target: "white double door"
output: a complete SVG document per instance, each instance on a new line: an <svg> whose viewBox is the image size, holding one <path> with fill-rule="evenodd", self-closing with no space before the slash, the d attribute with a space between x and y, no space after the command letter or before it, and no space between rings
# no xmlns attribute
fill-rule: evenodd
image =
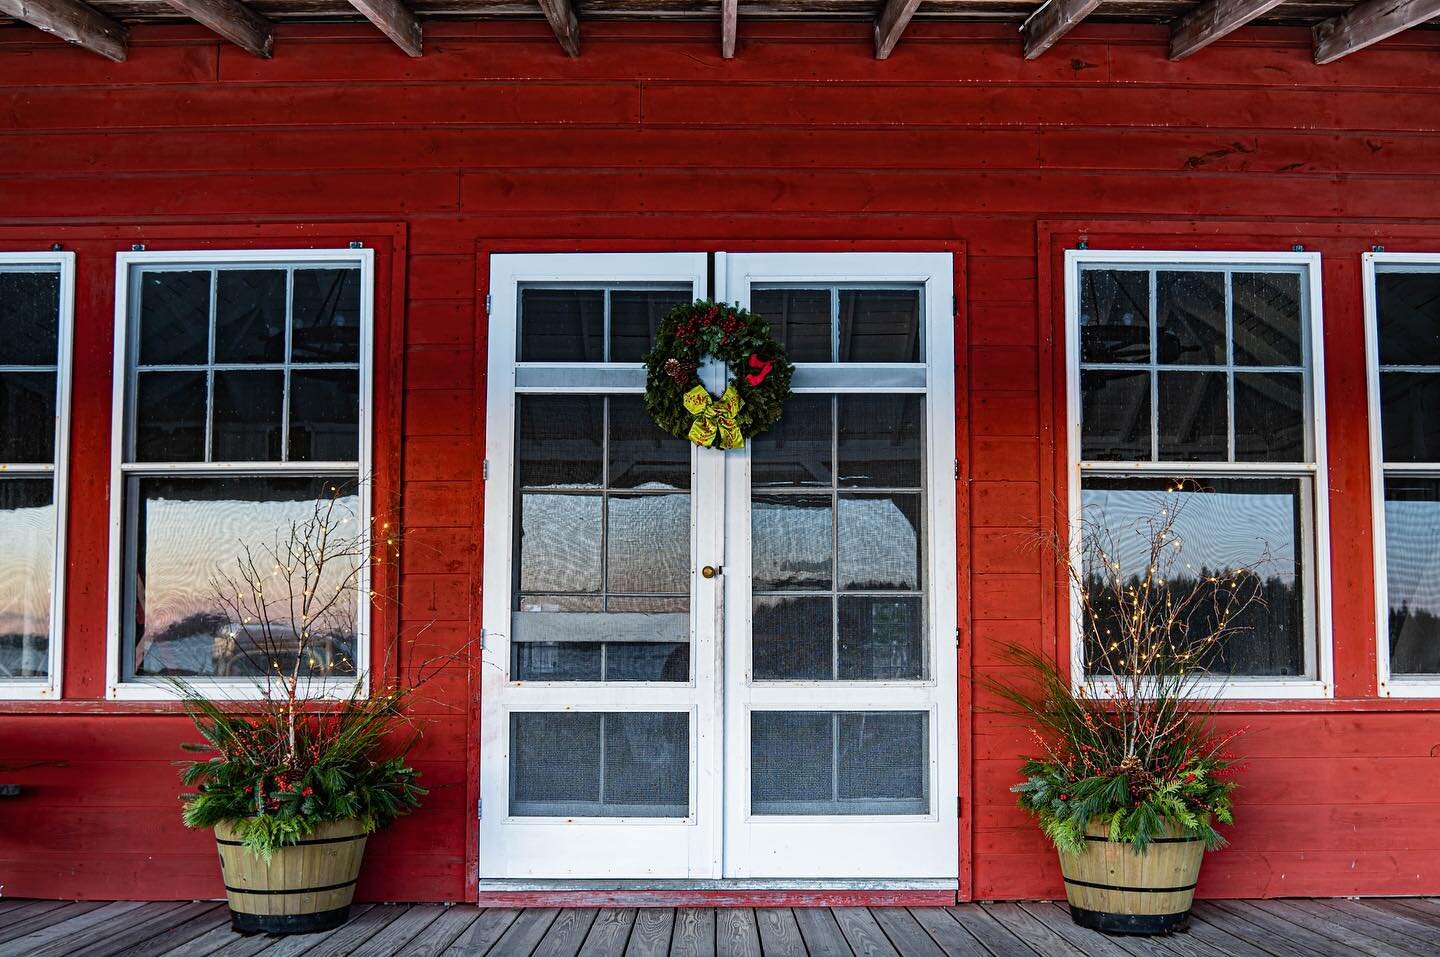
<svg viewBox="0 0 1440 957"><path fill-rule="evenodd" d="M953 882L958 874L952 260L949 254L508 254L491 259L481 745L480 879L501 886L550 881L659 882ZM778 426L731 452L697 449L656 429L644 409L642 356L671 306L710 294L764 315L796 363L793 395ZM710 369L708 387L718 393L725 373Z"/></svg>

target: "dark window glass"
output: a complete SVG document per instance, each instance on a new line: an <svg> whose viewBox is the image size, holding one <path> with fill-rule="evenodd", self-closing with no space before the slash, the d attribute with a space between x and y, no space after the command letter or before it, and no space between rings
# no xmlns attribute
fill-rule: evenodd
<svg viewBox="0 0 1440 957"><path fill-rule="evenodd" d="M921 362L921 299L919 290L844 290L839 291L839 362Z"/></svg>
<svg viewBox="0 0 1440 957"><path fill-rule="evenodd" d="M1081 373L1082 407L1082 457L1086 460L1148 460L1152 458L1150 373L1144 372L1086 370Z"/></svg>
<svg viewBox="0 0 1440 957"><path fill-rule="evenodd" d="M353 461L359 458L359 399L358 370L326 370L296 371L290 372L289 461Z"/></svg>
<svg viewBox="0 0 1440 957"><path fill-rule="evenodd" d="M1226 303L1225 274L1221 272L1179 271L1158 271L1156 275L1157 317L1157 360L1163 364L1224 364L1226 360Z"/></svg>
<svg viewBox="0 0 1440 957"><path fill-rule="evenodd" d="M1300 366L1303 361L1302 335L1301 276L1295 273L1236 273L1232 275L1234 360L1237 365L1281 365Z"/></svg>
<svg viewBox="0 0 1440 957"><path fill-rule="evenodd" d="M1299 462L1307 460L1304 405L1304 381L1302 373L1237 373L1235 377L1235 456L1237 461Z"/></svg>
<svg viewBox="0 0 1440 957"><path fill-rule="evenodd" d="M756 680L830 680L833 676L833 600L830 596L812 597L757 597L753 599L752 628L753 658L753 675Z"/></svg>
<svg viewBox="0 0 1440 957"><path fill-rule="evenodd" d="M1106 269L1086 269L1081 272L1080 331L1082 361L1110 363L1127 362L1146 363L1150 361L1149 272Z"/></svg>
<svg viewBox="0 0 1440 957"><path fill-rule="evenodd" d="M1390 659L1390 672L1399 675L1440 675L1440 478L1391 475L1384 479L1384 516Z"/></svg>
<svg viewBox="0 0 1440 957"><path fill-rule="evenodd" d="M605 360L604 348L605 294L603 290L578 290L534 288L521 290L519 361L557 361L600 362Z"/></svg>
<svg viewBox="0 0 1440 957"><path fill-rule="evenodd" d="M690 289L673 290L613 290L610 294L610 362L638 362L650 351L663 319L675 307L690 301Z"/></svg>
<svg viewBox="0 0 1440 957"><path fill-rule="evenodd" d="M924 712L804 712L756 711L751 714L751 812L757 815L912 815L930 812L928 781L928 715Z"/></svg>
<svg viewBox="0 0 1440 957"><path fill-rule="evenodd" d="M1186 481L1178 492L1176 479L1087 478L1082 493L1083 518L1087 524L1087 542L1101 542L1120 571L1105 568L1091 554L1083 571L1090 605L1100 617L1085 620L1087 673L1095 674L1100 657L1096 633L1120 634L1109 621L1119 606L1110 595L1144 581L1149 560L1148 527L1165 510L1175 516L1173 528L1180 552L1169 568L1156 571L1165 589L1177 598L1198 593L1172 633L1179 647L1214 633L1216 601L1206 598L1209 579L1238 577L1260 596L1232 623L1236 630L1201 664L1217 674L1235 676L1305 676L1305 581L1303 512L1312 487L1306 479L1205 478Z"/></svg>
<svg viewBox="0 0 1440 957"><path fill-rule="evenodd" d="M833 398L823 395L793 395L786 403L781 419L767 431L751 439L751 486L759 488L830 486L832 481Z"/></svg>
<svg viewBox="0 0 1440 957"><path fill-rule="evenodd" d="M362 528L354 477L273 477L131 477L124 490L137 519L127 530L135 558L133 574L125 576L126 595L120 607L135 612L125 623L130 675L253 677L300 668L302 675L355 675L355 618L358 599L353 576ZM331 531L327 537L325 570L318 578L304 579L304 569L315 570L315 562L297 563L290 579L268 577L267 548L302 540L292 537L291 526L307 527L320 514ZM267 630L255 625L255 592L245 585L241 567L247 547L260 569L266 597L294 587L296 595L308 588L318 595L343 594L339 601L299 606L293 615L287 602L267 597L271 624ZM236 594L250 606L246 615L236 616Z"/></svg>
<svg viewBox="0 0 1440 957"><path fill-rule="evenodd" d="M871 813L928 814L928 715L924 712L851 712L838 715L837 797L841 803L853 802Z"/></svg>
<svg viewBox="0 0 1440 957"><path fill-rule="evenodd" d="M5 332L0 338L0 365L57 365L58 348L60 276L58 272L29 270L23 271L0 270L0 328Z"/></svg>
<svg viewBox="0 0 1440 957"><path fill-rule="evenodd" d="M875 395L863 396L843 395L838 397L839 407L838 463L839 483L842 487L916 488L921 485L922 457L922 436L924 428L924 398L918 395Z"/></svg>
<svg viewBox="0 0 1440 957"><path fill-rule="evenodd" d="M53 486L50 478L0 478L0 585L0 676L7 679L42 678L48 677L56 517L53 502Z"/></svg>
<svg viewBox="0 0 1440 957"><path fill-rule="evenodd" d="M770 325L771 335L785 346L789 359L793 362L829 362L833 361L831 290L827 289L789 289L752 289L750 311L765 319Z"/></svg>
<svg viewBox="0 0 1440 957"><path fill-rule="evenodd" d="M807 808L834 801L833 753L834 749L833 721L830 713L807 713L755 711L751 713L752 754L751 759L752 814L782 814L798 806Z"/></svg>
<svg viewBox="0 0 1440 957"><path fill-rule="evenodd" d="M689 720L686 712L614 713L561 711L557 712L513 712L510 718L510 814L519 817L686 817L689 812Z"/></svg>
<svg viewBox="0 0 1440 957"><path fill-rule="evenodd" d="M181 372L141 372L137 374L134 430L135 462L198 462L206 459L206 374L201 371Z"/></svg>
<svg viewBox="0 0 1440 957"><path fill-rule="evenodd" d="M517 642L513 642L512 679L519 681L598 681L602 679L602 645L598 643L576 642Z"/></svg>
<svg viewBox="0 0 1440 957"><path fill-rule="evenodd" d="M1440 271L1408 272L1377 271L1375 279L1377 301L1379 360L1382 365L1440 365Z"/></svg>
<svg viewBox="0 0 1440 957"><path fill-rule="evenodd" d="M839 677L843 680L907 680L924 679L926 670L922 601L919 596L874 597L870 596L840 596L838 607L839 643Z"/></svg>
<svg viewBox="0 0 1440 957"><path fill-rule="evenodd" d="M282 430L284 387L284 372L275 371L217 371L214 376L212 435L212 459L216 461L280 461L282 457Z"/></svg>
<svg viewBox="0 0 1440 957"><path fill-rule="evenodd" d="M1386 462L1423 462L1440 461L1440 371L1429 373L1391 372L1382 371L1380 375L1383 455Z"/></svg>
<svg viewBox="0 0 1440 957"><path fill-rule="evenodd" d="M286 311L286 272L282 270L227 270L217 272L216 323L214 354L216 363L234 363L255 362L280 363L285 359Z"/></svg>
<svg viewBox="0 0 1440 957"><path fill-rule="evenodd" d="M292 358L294 362L358 362L359 358L361 304L360 299L361 276L358 268L342 269L298 269L293 272L293 311Z"/></svg>
<svg viewBox="0 0 1440 957"><path fill-rule="evenodd" d="M603 482L603 447L605 399L599 396L559 396L517 395L517 469L519 486L531 488L558 487L583 487L598 488Z"/></svg>
<svg viewBox="0 0 1440 957"><path fill-rule="evenodd" d="M1166 461L1223 461L1228 458L1229 430L1227 407L1227 381L1223 372L1161 372L1158 383L1158 430L1160 459Z"/></svg>
<svg viewBox="0 0 1440 957"><path fill-rule="evenodd" d="M691 456L689 443L675 438L659 428L646 410L643 397L634 395L616 395L608 397L609 413L609 483L612 488L643 489L665 488L688 489L690 482Z"/></svg>
<svg viewBox="0 0 1440 957"><path fill-rule="evenodd" d="M138 360L141 365L176 364L205 364L209 355L210 271L159 270L141 272Z"/></svg>
<svg viewBox="0 0 1440 957"><path fill-rule="evenodd" d="M56 372L0 372L0 463L53 463L55 454Z"/></svg>

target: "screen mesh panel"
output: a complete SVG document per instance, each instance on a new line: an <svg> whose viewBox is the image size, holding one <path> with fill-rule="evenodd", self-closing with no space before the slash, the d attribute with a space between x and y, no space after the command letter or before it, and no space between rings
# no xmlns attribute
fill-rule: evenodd
<svg viewBox="0 0 1440 957"><path fill-rule="evenodd" d="M929 813L928 713L904 711L831 712L756 711L751 714L751 813L757 815L912 815Z"/></svg>
<svg viewBox="0 0 1440 957"><path fill-rule="evenodd" d="M689 812L689 716L687 712L618 713L612 712L513 712L510 717L510 815L520 817L687 817Z"/></svg>

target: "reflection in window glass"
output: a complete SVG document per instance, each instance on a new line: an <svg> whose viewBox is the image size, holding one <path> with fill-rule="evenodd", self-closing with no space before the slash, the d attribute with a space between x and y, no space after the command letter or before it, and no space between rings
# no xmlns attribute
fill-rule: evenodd
<svg viewBox="0 0 1440 957"><path fill-rule="evenodd" d="M1149 525L1164 509L1177 516L1173 527L1181 559L1166 581L1167 592L1176 596L1187 595L1208 578L1240 575L1257 586L1260 600L1247 606L1233 633L1203 665L1215 673L1230 676L1312 676L1313 669L1306 659L1307 544L1310 533L1304 511L1312 493L1310 479L1205 477L1179 482L1172 478L1141 479L1087 477L1080 501L1088 535L1102 536L1108 555L1122 566L1117 574L1092 564L1083 569L1091 604L1104 619L1114 587L1137 584L1145 578L1150 556ZM1213 602L1200 600L1185 622L1196 636L1213 631ZM1099 652L1093 643L1087 648L1087 670L1092 673ZM1095 622L1086 622L1086 638L1096 635ZM1098 633L1119 634L1101 620ZM1174 640L1183 641L1183 632L1177 629Z"/></svg>
<svg viewBox="0 0 1440 957"><path fill-rule="evenodd" d="M1398 675L1415 674L1440 675L1440 478L1393 475L1384 480L1384 515L1386 578L1391 672Z"/></svg>
<svg viewBox="0 0 1440 957"><path fill-rule="evenodd" d="M0 681L29 681L42 686L50 676L52 609L55 603L53 580L57 559L55 489L64 467L56 444L60 378L61 274L57 265L29 263L0 263L0 406Z"/></svg>
<svg viewBox="0 0 1440 957"><path fill-rule="evenodd" d="M357 573L364 526L354 474L312 477L130 477L124 491L127 507L134 515L123 608L135 610L125 618L127 674L131 676L250 677L298 672L304 676L356 674L356 624L361 594ZM302 568L278 580L273 573L291 543L317 543L324 536L323 564L313 560L304 567L323 572L307 583ZM291 609L289 582L312 591ZM255 589L246 578L251 575L263 586Z"/></svg>

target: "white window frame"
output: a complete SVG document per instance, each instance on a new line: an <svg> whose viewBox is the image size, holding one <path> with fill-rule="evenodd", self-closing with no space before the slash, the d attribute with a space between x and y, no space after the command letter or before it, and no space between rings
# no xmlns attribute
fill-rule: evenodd
<svg viewBox="0 0 1440 957"><path fill-rule="evenodd" d="M53 547L47 679L29 678L0 679L0 700L54 700L60 698L63 680L66 549L69 443L74 313L75 257L74 252L0 252L0 267L33 266L59 270L59 309L57 324L56 412L54 426L54 458L50 464L28 464L6 471L6 475L53 476L52 504L55 520L52 536Z"/></svg>
<svg viewBox="0 0 1440 957"><path fill-rule="evenodd" d="M1131 471L1136 475L1182 475L1188 472L1206 472L1212 464L1233 475L1286 473L1311 477L1313 517L1308 545L1312 568L1306 634L1313 647L1316 677L1230 677L1201 681L1198 692L1226 699L1322 699L1334 696L1324 371L1321 257L1319 253L1071 249L1065 255L1065 322L1067 487L1070 558L1073 563L1081 559L1082 479L1086 473ZM1253 463L1081 462L1081 424L1079 298L1081 268L1106 264L1151 269L1173 265L1183 267L1305 267L1309 308L1310 388L1314 459L1308 465ZM1069 588L1070 667L1073 687L1101 694L1115 683L1111 679L1086 679L1080 595L1072 582Z"/></svg>
<svg viewBox="0 0 1440 957"><path fill-rule="evenodd" d="M116 256L115 315L111 445L112 453L108 592L107 599L107 698L111 700L174 700L180 696L164 679L122 676L124 625L120 611L124 593L124 489L128 471L169 472L181 475L212 475L253 471L310 473L332 468L357 471L361 519L367 526L372 514L374 251L370 249L339 248L333 249L264 249L119 252ZM239 263L253 267L330 266L360 269L359 416L359 463L145 463L132 466L124 460L128 370L127 364L131 309L135 295L130 278L135 267L186 267L227 266ZM355 677L330 677L309 681L306 694L313 698L338 698L350 695L358 682L367 692L370 686L371 634L371 602L362 598L370 593L369 567L362 568L357 587L359 601L355 655L358 669ZM254 677L234 678L199 677L184 679L190 687L206 696L231 700L255 700L261 696L262 681Z"/></svg>
<svg viewBox="0 0 1440 957"><path fill-rule="evenodd" d="M1375 583L1377 687L1381 697L1440 698L1440 675L1391 675L1389 615L1384 486L1385 473L1409 471L1425 474L1440 471L1434 464L1397 463L1388 466L1384 462L1378 336L1377 266L1402 265L1430 267L1422 271L1440 271L1440 253L1397 253L1367 252L1362 255L1362 276L1366 353L1366 369L1372 500L1372 534Z"/></svg>

